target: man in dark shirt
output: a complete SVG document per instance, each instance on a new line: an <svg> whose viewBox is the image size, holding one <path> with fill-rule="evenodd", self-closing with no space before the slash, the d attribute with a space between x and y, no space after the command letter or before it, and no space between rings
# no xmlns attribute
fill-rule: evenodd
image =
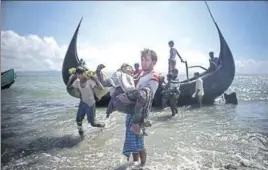
<svg viewBox="0 0 268 170"><path fill-rule="evenodd" d="M209 52L210 60L209 58L209 63L210 65L209 70L212 71L216 70L218 66L220 63L220 62L219 58L215 57L214 56L214 52Z"/></svg>
<svg viewBox="0 0 268 170"><path fill-rule="evenodd" d="M159 106L162 108L160 109L164 109L166 107L166 103L165 101L166 99L164 98L162 93L166 85L165 78L164 76L160 75L159 76L159 85L154 98L154 103Z"/></svg>

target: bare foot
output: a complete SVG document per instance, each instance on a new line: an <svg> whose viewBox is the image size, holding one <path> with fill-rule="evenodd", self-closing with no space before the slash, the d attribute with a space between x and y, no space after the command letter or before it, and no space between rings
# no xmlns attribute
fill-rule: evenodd
<svg viewBox="0 0 268 170"><path fill-rule="evenodd" d="M100 123L100 127L103 128L105 127L105 123L101 122L103 123Z"/></svg>
<svg viewBox="0 0 268 170"><path fill-rule="evenodd" d="M94 122L96 123L90 125L93 127L104 128L105 127L105 123L103 122L97 122L99 123Z"/></svg>

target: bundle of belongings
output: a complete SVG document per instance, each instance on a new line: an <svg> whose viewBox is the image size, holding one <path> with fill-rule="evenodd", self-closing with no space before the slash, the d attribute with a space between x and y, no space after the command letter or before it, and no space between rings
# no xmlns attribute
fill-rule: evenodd
<svg viewBox="0 0 268 170"><path fill-rule="evenodd" d="M97 79L96 72L94 71L88 70L88 69L84 67L79 66L76 68L71 68L68 70L70 75L73 74L75 74L79 72L84 74L86 77L90 79L91 78L94 82L95 80L93 79ZM94 94L97 100L101 100L101 98L105 96L109 91L109 88L104 87L101 91L100 89L96 87L93 89L94 93ZM78 90L75 95L80 97L80 93ZM107 75L103 74L104 77L107 77L105 76Z"/></svg>

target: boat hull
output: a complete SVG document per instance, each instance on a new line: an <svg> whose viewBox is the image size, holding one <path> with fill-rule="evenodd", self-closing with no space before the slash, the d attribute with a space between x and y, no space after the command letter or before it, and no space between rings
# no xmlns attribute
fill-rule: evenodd
<svg viewBox="0 0 268 170"><path fill-rule="evenodd" d="M220 52L219 57L221 64L217 66L216 71L206 71L200 74L204 84L204 93L203 104L213 104L214 100L218 97L222 95L229 87L234 79L235 73L235 65L232 53L219 28L211 14L211 16L218 32L220 41ZM78 66L79 60L77 54L76 42L79 29L82 19L81 19L75 32L72 39L65 57L62 71L64 83L67 84L69 76L68 70L69 68ZM190 105L195 104L198 102L191 97L195 90L195 86L196 78L192 78L181 82L180 90L181 94L178 100L178 105ZM109 102L110 98L110 94L106 94L101 100L96 103L99 106L107 106ZM154 98L153 106L161 106L161 96L159 92ZM67 89L68 93L72 96L78 98L77 93L74 89Z"/></svg>
<svg viewBox="0 0 268 170"><path fill-rule="evenodd" d="M6 89L11 87L11 85L15 83L16 74L15 73L14 69L9 69L11 70L8 70L4 72L1 73L1 89Z"/></svg>

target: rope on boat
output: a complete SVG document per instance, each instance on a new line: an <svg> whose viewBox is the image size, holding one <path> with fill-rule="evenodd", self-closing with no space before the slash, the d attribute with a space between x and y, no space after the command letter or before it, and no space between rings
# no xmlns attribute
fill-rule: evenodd
<svg viewBox="0 0 268 170"><path fill-rule="evenodd" d="M210 15L214 23L217 25L217 24L214 18L208 5L206 1L204 1L206 5Z"/></svg>
<svg viewBox="0 0 268 170"><path fill-rule="evenodd" d="M207 70L205 67L196 65L194 66L190 66L187 68L201 68L205 70Z"/></svg>

